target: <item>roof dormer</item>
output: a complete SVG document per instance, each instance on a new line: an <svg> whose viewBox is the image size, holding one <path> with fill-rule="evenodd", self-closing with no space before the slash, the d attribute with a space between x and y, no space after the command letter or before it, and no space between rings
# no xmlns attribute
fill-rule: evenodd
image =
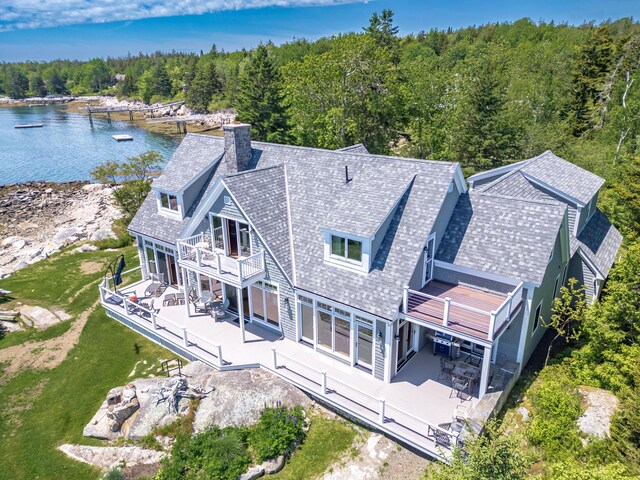
<svg viewBox="0 0 640 480"><path fill-rule="evenodd" d="M182 220L183 219L185 210L184 205L183 195L180 193L164 191L159 189L154 189L159 214Z"/></svg>
<svg viewBox="0 0 640 480"><path fill-rule="evenodd" d="M371 239L343 233L325 228L323 229L324 237L324 258L325 262L367 274L370 268L371 254Z"/></svg>

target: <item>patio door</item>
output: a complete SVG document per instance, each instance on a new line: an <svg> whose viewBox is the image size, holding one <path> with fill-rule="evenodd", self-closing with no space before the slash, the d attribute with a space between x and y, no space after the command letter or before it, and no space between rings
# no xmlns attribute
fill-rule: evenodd
<svg viewBox="0 0 640 480"><path fill-rule="evenodd" d="M397 371L404 365L414 352L414 327L412 323L405 321L399 326L398 334L397 357Z"/></svg>
<svg viewBox="0 0 640 480"><path fill-rule="evenodd" d="M357 330L356 335L356 364L368 370L372 370L373 356L373 331L372 327L358 324L356 326Z"/></svg>
<svg viewBox="0 0 640 480"><path fill-rule="evenodd" d="M240 257L247 257L251 255L250 234L248 224L229 219L225 219L226 239L226 255L237 258Z"/></svg>
<svg viewBox="0 0 640 480"><path fill-rule="evenodd" d="M433 276L433 271L435 251L435 235L430 235L425 245L424 250L423 282L422 283L423 286L427 284L431 280Z"/></svg>

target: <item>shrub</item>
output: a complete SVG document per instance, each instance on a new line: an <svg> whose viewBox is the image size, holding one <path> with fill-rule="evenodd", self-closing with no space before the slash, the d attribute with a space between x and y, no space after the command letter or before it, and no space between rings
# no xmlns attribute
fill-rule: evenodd
<svg viewBox="0 0 640 480"><path fill-rule="evenodd" d="M103 478L103 480L124 480L124 473L121 467L117 466L112 468L107 472Z"/></svg>
<svg viewBox="0 0 640 480"><path fill-rule="evenodd" d="M253 431L251 437L251 443L256 453L257 459L259 462L283 455L294 443L299 442L304 438L305 417L302 408L298 406L292 408L288 408L284 406L280 406L273 408L265 408L261 415L260 419Z"/></svg>
<svg viewBox="0 0 640 480"><path fill-rule="evenodd" d="M171 456L162 460L161 468L155 476L155 480L201 479L224 480L235 480L246 471L251 462L251 458L246 448L246 429L233 427L222 429L216 426L212 426L207 430L192 437L188 434L180 434L172 447Z"/></svg>
<svg viewBox="0 0 640 480"><path fill-rule="evenodd" d="M556 459L565 458L582 450L580 438L578 433L577 420L582 413L580 396L572 382L559 368L547 368L541 373L539 383L533 387L528 395L533 409L533 417L527 431L527 436L533 445L540 447L547 459Z"/></svg>

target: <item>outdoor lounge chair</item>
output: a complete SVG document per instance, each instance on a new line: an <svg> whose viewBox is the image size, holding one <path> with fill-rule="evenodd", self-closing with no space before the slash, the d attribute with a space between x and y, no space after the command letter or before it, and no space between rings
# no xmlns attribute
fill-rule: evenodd
<svg viewBox="0 0 640 480"><path fill-rule="evenodd" d="M164 273L158 274L151 274L150 278L151 278L152 283L146 288L144 293L146 297L159 297L166 289L166 284L164 280Z"/></svg>

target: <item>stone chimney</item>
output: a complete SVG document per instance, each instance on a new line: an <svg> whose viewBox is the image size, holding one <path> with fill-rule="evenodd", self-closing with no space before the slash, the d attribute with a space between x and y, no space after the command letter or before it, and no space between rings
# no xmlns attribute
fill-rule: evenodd
<svg viewBox="0 0 640 480"><path fill-rule="evenodd" d="M232 123L223 126L225 151L224 158L228 174L237 173L246 170L250 165L252 156L251 137L250 131L252 126L250 124Z"/></svg>

